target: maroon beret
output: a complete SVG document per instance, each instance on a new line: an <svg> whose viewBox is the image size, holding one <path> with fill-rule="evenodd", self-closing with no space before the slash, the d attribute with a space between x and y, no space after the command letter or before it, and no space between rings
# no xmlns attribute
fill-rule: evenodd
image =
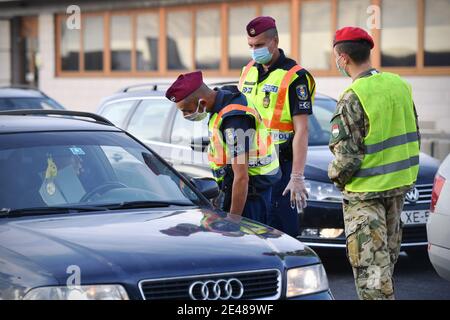
<svg viewBox="0 0 450 320"><path fill-rule="evenodd" d="M336 31L333 46L334 46L339 43L344 42L367 41L370 45L371 50L374 46L374 43L372 37L364 30L360 28L356 27L345 27Z"/></svg>
<svg viewBox="0 0 450 320"><path fill-rule="evenodd" d="M202 73L201 71L197 71L193 72L179 75L175 81L169 88L166 92L166 97L170 100L177 103L187 97L195 91L201 86L203 82Z"/></svg>
<svg viewBox="0 0 450 320"><path fill-rule="evenodd" d="M246 29L249 36L252 37L256 36L268 30L276 27L275 21L272 17L268 16L261 16L252 20L247 24Z"/></svg>

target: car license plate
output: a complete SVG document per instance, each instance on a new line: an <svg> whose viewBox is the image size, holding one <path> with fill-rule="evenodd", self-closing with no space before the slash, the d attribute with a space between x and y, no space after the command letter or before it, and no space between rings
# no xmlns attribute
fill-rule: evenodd
<svg viewBox="0 0 450 320"><path fill-rule="evenodd" d="M430 211L428 210L418 210L414 211L403 211L401 215L401 219L404 224L405 225L407 225L426 224Z"/></svg>

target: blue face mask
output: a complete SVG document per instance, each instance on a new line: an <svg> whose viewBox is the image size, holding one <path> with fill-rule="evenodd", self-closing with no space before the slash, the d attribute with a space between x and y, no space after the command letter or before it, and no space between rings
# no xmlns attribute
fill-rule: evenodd
<svg viewBox="0 0 450 320"><path fill-rule="evenodd" d="M262 64L266 64L272 60L273 54L269 52L269 51L268 47L261 47L263 48L253 49L251 51L252 57L257 63Z"/></svg>

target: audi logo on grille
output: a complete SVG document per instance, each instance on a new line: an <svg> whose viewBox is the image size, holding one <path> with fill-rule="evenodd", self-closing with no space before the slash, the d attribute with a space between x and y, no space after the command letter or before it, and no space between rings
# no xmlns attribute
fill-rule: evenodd
<svg viewBox="0 0 450 320"><path fill-rule="evenodd" d="M244 287L241 281L235 278L232 278L227 280L223 279L216 280L198 281L191 284L189 288L189 295L191 299L196 300L219 300L240 299L243 295L244 291Z"/></svg>

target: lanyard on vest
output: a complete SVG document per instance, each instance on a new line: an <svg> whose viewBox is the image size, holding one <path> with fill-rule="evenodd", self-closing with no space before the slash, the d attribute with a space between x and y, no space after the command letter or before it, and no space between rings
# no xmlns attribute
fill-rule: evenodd
<svg viewBox="0 0 450 320"><path fill-rule="evenodd" d="M288 122L282 122L281 118L287 94L287 90L289 87L291 80L295 73L303 69L303 68L297 65L288 70L281 81L277 96L275 107L271 120L264 119L264 124L269 128L273 130L288 131L293 131L293 126L292 121ZM256 61L252 60L246 66L243 71L239 81L239 89L241 92L246 78L251 68L254 66L255 62Z"/></svg>

